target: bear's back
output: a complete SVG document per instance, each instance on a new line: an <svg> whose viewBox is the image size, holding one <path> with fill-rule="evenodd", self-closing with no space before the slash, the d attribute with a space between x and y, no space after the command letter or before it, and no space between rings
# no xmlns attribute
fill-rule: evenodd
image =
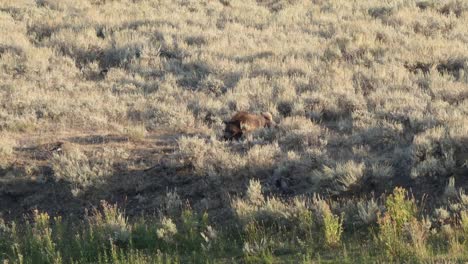
<svg viewBox="0 0 468 264"><path fill-rule="evenodd" d="M256 130L256 129L265 127L266 123L266 119L261 115L254 114L243 111L237 113L231 118L231 122L236 123L238 123L242 131L246 132Z"/></svg>

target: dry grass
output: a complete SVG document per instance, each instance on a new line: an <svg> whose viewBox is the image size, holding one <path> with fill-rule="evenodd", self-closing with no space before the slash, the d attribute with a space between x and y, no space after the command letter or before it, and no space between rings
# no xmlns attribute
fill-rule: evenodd
<svg viewBox="0 0 468 264"><path fill-rule="evenodd" d="M62 180L71 184L72 186L72 192L75 196L81 191L91 187L95 188L104 183L115 171L116 162L124 163L126 158L128 158L128 153L123 149L113 149L105 148L96 150L90 153L86 153L75 146L69 146L60 153L55 153L51 160L51 166L57 181Z"/></svg>
<svg viewBox="0 0 468 264"><path fill-rule="evenodd" d="M417 196L429 192L430 209L439 209L435 222L444 226L468 209L468 199L463 190L467 187L468 157L468 3L459 0L391 1L222 0L218 1L168 0L79 0L0 0L0 179L2 183L0 199L5 201L5 212L48 205L63 198L63 205L51 205L66 210L69 202L81 210L83 204L96 204L93 193L105 198L128 201L133 214L166 204L168 212L178 213L187 198L195 207L216 211L217 220L229 219L234 211L241 219L282 219L291 224L302 220L306 200L284 200L262 196L273 193L290 196L318 194L340 200L335 204L327 201L327 224L320 225L331 247L339 244L344 226L376 223L384 208L370 196L374 192L379 195L398 185L412 188ZM277 128L259 130L239 142L221 142L222 122L238 110L272 113ZM427 234L424 221L408 221L410 243L416 250L426 243ZM51 150L39 151L36 145L53 142L56 134L61 140L73 142L72 147L50 155ZM168 243L177 233L169 216L159 226L159 236ZM87 134L104 134L102 142L77 142L75 138ZM117 219L116 231L125 238L128 232L126 220ZM243 187L252 179L246 199L232 200L233 196L247 192ZM166 190L181 188L177 196L165 197ZM120 136L127 144L118 146L106 138L113 138L117 143ZM393 227L389 219L386 225L390 236ZM454 251L463 245L453 240ZM170 135L161 136L161 131L170 131ZM102 227L112 233L113 227Z"/></svg>

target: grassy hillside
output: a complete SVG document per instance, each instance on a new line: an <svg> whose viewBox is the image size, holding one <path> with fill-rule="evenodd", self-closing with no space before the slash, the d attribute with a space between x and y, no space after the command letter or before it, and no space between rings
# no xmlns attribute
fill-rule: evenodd
<svg viewBox="0 0 468 264"><path fill-rule="evenodd" d="M0 217L5 219L5 231L21 246L37 231L23 233L12 230L11 222L29 219L35 209L53 216L78 219L69 224L73 232L86 232L96 223L86 223L86 209L97 207L102 199L119 205L132 220L142 214L155 221L153 230L170 214L168 204L177 196L178 207L188 203L194 215L208 214L210 223L231 226L263 230L255 242L268 240L269 234L300 223L314 223L314 231L285 230L288 241L305 234L345 233L328 246L309 252L294 241L286 253L310 261L345 256L349 245L361 241L372 241L364 247L393 243L382 241L381 233L425 253L415 259L433 259L466 246L463 235L449 243L444 231L466 225L468 156L468 2L460 0L377 1L319 0L217 0L203 1L181 0L0 0ZM271 113L279 127L259 130L238 142L222 142L223 121L239 110ZM391 216L387 197L398 185L410 190L415 198L415 211L406 208L408 216ZM257 251L247 248L253 245L243 234L233 238L238 245L221 259ZM177 251L178 246L153 242L153 246L173 257L201 250ZM281 245L266 246L273 261L281 261ZM238 202L252 196L248 183L257 185L257 197L251 202ZM400 232L409 226L418 233L412 240ZM415 256L400 251L394 244L389 256ZM10 251L0 257L17 261L19 254ZM261 225L257 217L266 215L274 224ZM103 262L111 253L112 245L99 253ZM185 221L181 214L170 217L178 226ZM330 229L324 223L322 210L329 212ZM138 252L139 247L110 243L116 246ZM62 248L64 261L75 258ZM307 237L300 238L321 245L327 243ZM342 255L334 256L328 248L338 248ZM132 221L129 235L133 237L135 225ZM0 241L0 249L12 247ZM97 255L80 261L96 261ZM431 234L422 227L430 223ZM425 251L426 243L434 246Z"/></svg>

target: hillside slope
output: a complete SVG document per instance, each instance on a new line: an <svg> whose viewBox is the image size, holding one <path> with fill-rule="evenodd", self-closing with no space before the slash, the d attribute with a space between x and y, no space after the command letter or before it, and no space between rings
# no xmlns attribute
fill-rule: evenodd
<svg viewBox="0 0 468 264"><path fill-rule="evenodd" d="M360 1L242 0L222 1L66 0L1 0L0 9L0 209L4 217L14 217L37 208L54 213L72 212L80 214L103 199L126 205L130 213L157 211L167 193L174 191L201 210L229 211L231 197L243 194L250 179L259 179L267 193L290 196L318 193L332 198L365 197L385 192L398 185L411 188L417 194L429 193L431 198L439 202L451 177L455 178L455 189L467 187L468 160L468 4L464 1ZM239 143L221 141L222 121L239 110L272 112L279 128L261 130Z"/></svg>

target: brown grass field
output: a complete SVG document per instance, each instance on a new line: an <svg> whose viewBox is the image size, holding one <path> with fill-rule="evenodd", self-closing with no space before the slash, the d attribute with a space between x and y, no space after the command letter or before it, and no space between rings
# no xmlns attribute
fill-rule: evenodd
<svg viewBox="0 0 468 264"><path fill-rule="evenodd" d="M39 213L73 222L86 220L95 208L125 215L132 224L140 217L159 219L161 244L154 245L166 260L145 259L146 252L123 251L113 256L115 247L128 250L117 242L90 257L67 255L70 250L51 248L46 252L63 252L41 262L103 262L108 256L111 262L200 262L204 259L217 259L224 263L234 259L241 262L282 263L293 255L305 263L338 260L370 262L403 261L468 261L464 250L468 249L468 152L468 2L463 0L390 0L386 1L302 0L0 0L0 236L3 224L10 234L12 222L27 225L46 220ZM188 260L188 252L202 252L199 248L171 252L175 240L168 239L172 225L186 224L186 215L172 214L173 207L185 209L201 217L205 212L212 226L242 227L236 253L210 254ZM270 112L277 127L258 129L237 141L223 141L223 123L238 111ZM269 234L296 226L311 220L324 239L313 243L329 245L311 253L295 244L299 233L292 232L294 238L287 250L268 240ZM22 250L25 264L37 253L30 248L16 251L0 237L0 260L22 263L18 252ZM349 249L350 241L370 241L377 248L386 248L385 253L362 257L366 249ZM403 233L391 233L389 225L398 230L410 230L409 241ZM465 230L466 236L455 237L448 230ZM410 191L399 200L398 186ZM100 206L103 200L112 205ZM137 230L128 228L132 236Z"/></svg>

